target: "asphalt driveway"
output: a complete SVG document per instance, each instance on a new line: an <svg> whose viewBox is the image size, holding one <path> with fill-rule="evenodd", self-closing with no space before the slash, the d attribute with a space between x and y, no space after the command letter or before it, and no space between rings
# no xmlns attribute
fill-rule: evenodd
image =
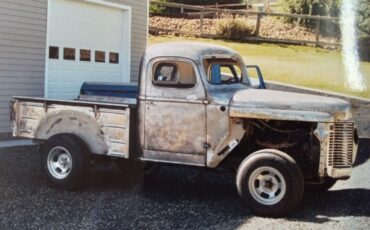
<svg viewBox="0 0 370 230"><path fill-rule="evenodd" d="M91 169L85 185L80 191L66 192L50 188L39 168L39 154L35 147L28 147L6 148L0 149L0 229L234 229L238 228L245 229L294 229L300 228L317 229L369 229L370 222L370 140L361 140L359 153L353 175L350 180L338 183L328 192L319 194L311 192L305 194L303 203L299 210L290 217L277 219L264 218L253 216L240 200L235 187L233 175L219 172L207 171L191 168L161 167L160 171L148 177L144 177L141 168L132 165L122 172L113 164L96 165Z"/></svg>

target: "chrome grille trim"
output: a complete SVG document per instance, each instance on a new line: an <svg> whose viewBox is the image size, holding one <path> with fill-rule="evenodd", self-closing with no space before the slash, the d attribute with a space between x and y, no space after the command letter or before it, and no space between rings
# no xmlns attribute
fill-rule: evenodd
<svg viewBox="0 0 370 230"><path fill-rule="evenodd" d="M329 137L328 154L328 160L327 162L329 167L341 169L342 168L352 168L352 161L354 146L354 137L355 127L354 123L350 122L340 122L334 123L330 125Z"/></svg>

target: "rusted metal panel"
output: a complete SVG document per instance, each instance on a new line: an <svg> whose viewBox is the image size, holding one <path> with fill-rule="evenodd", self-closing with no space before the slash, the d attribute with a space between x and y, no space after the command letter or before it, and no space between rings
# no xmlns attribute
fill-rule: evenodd
<svg viewBox="0 0 370 230"><path fill-rule="evenodd" d="M145 55L147 62L155 58L162 57L177 57L184 58L197 62L195 63L200 63L204 56L214 55L221 56L236 56L234 55L240 56L236 52L230 49L220 46L212 44L207 43L193 42L170 42L166 43L158 44L148 47L146 51Z"/></svg>
<svg viewBox="0 0 370 230"><path fill-rule="evenodd" d="M356 97L343 94L341 94L325 91L320 90L316 90L304 87L286 84L268 81L267 82L268 88L273 90L282 91L301 93L313 95L318 95L328 97L332 97L341 99L349 102L352 106L353 119L357 126L360 137L365 138L370 138L370 100L363 98Z"/></svg>
<svg viewBox="0 0 370 230"><path fill-rule="evenodd" d="M197 66L193 61L183 58L175 58L168 57L164 58L155 58L147 64L149 66L143 87L146 87L146 96L142 100L146 101L141 105L145 106L145 112L139 115L146 116L139 119L144 119L141 135L144 135L144 144L143 142L144 155L146 150L158 152L167 153L171 157L166 156L166 163L170 159L180 162L182 158L178 153L198 156L200 155L205 157L194 157L201 160L198 164L204 165L206 150L205 146L206 142L206 115L205 94L203 84ZM163 61L168 61L186 63L193 67L196 75L196 83L194 87L190 88L164 87L160 87L153 84L152 71L156 63ZM176 156L180 157L181 159L175 160Z"/></svg>
<svg viewBox="0 0 370 230"><path fill-rule="evenodd" d="M198 155L201 154L205 154L205 150L204 145L206 141L206 116L205 105L201 104L196 104L172 102L147 101L145 115L145 143L144 150L151 150L177 153L192 154Z"/></svg>
<svg viewBox="0 0 370 230"><path fill-rule="evenodd" d="M108 148L108 152L107 155L116 156L123 156L128 159L129 155L129 144L130 114L130 110L99 109L98 115L97 117L97 121L100 127L103 132L104 138Z"/></svg>
<svg viewBox="0 0 370 230"><path fill-rule="evenodd" d="M321 177L328 176L341 179L350 177L352 169L352 165L347 165L349 167L337 168L332 165L330 165L329 158L330 151L335 145L334 141L339 141L343 146L343 141L347 142L351 142L352 147L349 152L346 152L345 155L350 155L352 163L355 161L357 153L358 145L355 141L354 135L347 136L345 141L341 136L339 139L335 139L331 138L331 134L333 131L331 127L337 123L319 123L315 131L314 130L314 134L320 143L320 155L319 170L318 175ZM356 132L354 125L350 132ZM348 124L354 124L350 121L344 122ZM347 133L342 133L345 135Z"/></svg>
<svg viewBox="0 0 370 230"><path fill-rule="evenodd" d="M20 98L16 98L12 109L17 112L13 124L13 136L24 137L41 140L47 140L54 135L66 133L73 134L81 138L87 145L91 152L98 154L102 154L118 156L128 158L129 156L129 140L130 118L130 109L125 105L120 106L108 104L101 104L71 101L57 101L37 99Z"/></svg>
<svg viewBox="0 0 370 230"><path fill-rule="evenodd" d="M245 132L243 125L240 119L229 119L229 112L226 106L218 105L207 105L207 143L209 144L209 148L207 150L207 167L213 168L218 166L221 162L240 142Z"/></svg>
<svg viewBox="0 0 370 230"><path fill-rule="evenodd" d="M112 104L112 103L119 104L126 104L130 106L131 107L135 107L137 103L137 99L135 98L123 98L119 97L103 96L85 95L80 95L78 99L79 99L79 101L91 102L95 102L104 103L104 102Z"/></svg>
<svg viewBox="0 0 370 230"><path fill-rule="evenodd" d="M304 111L288 110L268 109L269 108L264 109L248 108L239 107L235 108L230 108L230 117L247 118L253 119L276 120L298 121L319 122L330 122L335 120L329 113L318 112Z"/></svg>
<svg viewBox="0 0 370 230"><path fill-rule="evenodd" d="M194 154L175 153L164 151L166 152L160 151L144 150L143 152L143 156L140 160L146 161L159 162L177 164L187 165L198 166L205 166L206 156L203 154L198 155Z"/></svg>
<svg viewBox="0 0 370 230"><path fill-rule="evenodd" d="M351 108L350 104L343 100L318 96L293 93L283 92L268 90L263 90L249 89L239 91L232 97L230 105L230 112L231 116L241 117L243 113L248 117L255 118L267 119L288 120L325 122L336 121L340 121L352 119Z"/></svg>
<svg viewBox="0 0 370 230"><path fill-rule="evenodd" d="M242 120L238 119L230 119L228 123L229 125L228 131L223 135L219 138L218 142L215 143L215 147L208 149L207 154L207 166L213 168L217 167L222 161L223 159L227 157L229 153L231 153L234 149L239 144L245 133Z"/></svg>

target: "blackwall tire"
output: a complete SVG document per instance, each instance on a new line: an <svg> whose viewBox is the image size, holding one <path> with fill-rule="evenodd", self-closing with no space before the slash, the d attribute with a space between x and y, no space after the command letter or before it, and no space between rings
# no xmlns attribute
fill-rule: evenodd
<svg viewBox="0 0 370 230"><path fill-rule="evenodd" d="M50 138L42 149L42 166L46 176L51 185L55 187L67 190L72 190L80 187L88 169L89 159L89 154L82 140L77 137L72 135L62 134Z"/></svg>
<svg viewBox="0 0 370 230"><path fill-rule="evenodd" d="M257 215L275 217L285 216L289 214L298 207L302 199L304 191L304 181L302 173L298 165L291 157L284 153L276 150L263 150L254 153L245 159L241 164L237 172L236 181L237 189L239 194L249 207L252 212Z"/></svg>

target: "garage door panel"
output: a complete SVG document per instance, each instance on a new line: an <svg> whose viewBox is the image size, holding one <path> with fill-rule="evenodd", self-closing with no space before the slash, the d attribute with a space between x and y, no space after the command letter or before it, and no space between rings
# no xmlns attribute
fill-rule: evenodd
<svg viewBox="0 0 370 230"><path fill-rule="evenodd" d="M61 41L66 42L78 42L82 44L94 42L100 43L104 45L115 44L116 48L122 39L122 28L119 29L115 28L108 28L103 26L95 25L82 25L76 26L76 22L72 24L63 24L57 25L51 30L53 35L53 40L61 42ZM96 41L91 41L92 37ZM115 43L110 43L113 39Z"/></svg>
<svg viewBox="0 0 370 230"><path fill-rule="evenodd" d="M97 5L82 1L60 0L51 0L49 26L48 25L49 45L59 47L59 59L48 59L48 71L47 94L49 98L66 99L73 99L78 95L81 84L86 81L117 82L128 81L131 76L124 76L125 71L123 67L129 68L129 60L130 54L124 51L125 42L128 42L130 36L124 33L125 27L130 26L124 14L129 13L121 9L108 7ZM75 49L75 60L64 60L63 53L65 48L71 48ZM79 61L79 55L80 49L85 49L90 51L90 61ZM101 51L105 52L105 62L95 62L95 51ZM119 57L118 63L109 63L109 52L118 53Z"/></svg>

